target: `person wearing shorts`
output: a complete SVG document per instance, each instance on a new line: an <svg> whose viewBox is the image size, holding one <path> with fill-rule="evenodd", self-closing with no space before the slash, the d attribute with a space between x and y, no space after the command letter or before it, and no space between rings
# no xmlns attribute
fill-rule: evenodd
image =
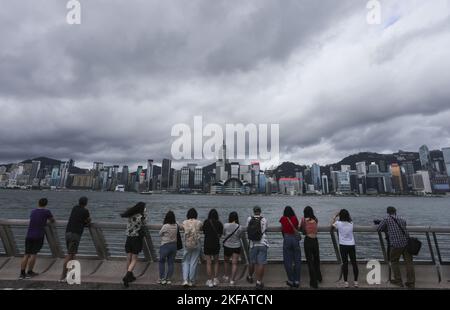
<svg viewBox="0 0 450 310"><path fill-rule="evenodd" d="M230 286L235 286L235 278L238 266L238 261L240 256L241 250L241 238L244 231L239 224L239 220L237 212L230 212L228 223L224 223L224 230L223 234L224 238L223 242L224 254L224 275L223 279L225 283L229 281ZM228 270L231 262L231 274Z"/></svg>
<svg viewBox="0 0 450 310"><path fill-rule="evenodd" d="M31 278L37 275L33 270L36 260L36 256L42 248L44 241L45 231L45 227L48 221L55 222L52 213L46 208L48 201L45 197L39 200L37 208L32 210L30 217L30 221L25 241L25 254L23 258L21 263L21 267L19 279ZM28 265L28 272L25 271Z"/></svg>
<svg viewBox="0 0 450 310"><path fill-rule="evenodd" d="M66 282L67 272L67 263L75 258L78 251L78 249L85 226L89 225L91 221L89 212L86 207L88 203L88 199L85 197L80 197L78 205L74 206L72 209L66 229L66 234L65 234L67 250L67 254L64 260L63 265L63 270L60 281L62 282Z"/></svg>

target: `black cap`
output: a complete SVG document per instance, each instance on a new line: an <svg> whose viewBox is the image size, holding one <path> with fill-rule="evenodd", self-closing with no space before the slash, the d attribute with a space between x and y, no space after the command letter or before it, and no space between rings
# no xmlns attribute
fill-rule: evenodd
<svg viewBox="0 0 450 310"><path fill-rule="evenodd" d="M259 206L255 206L253 209L253 212L256 214L260 214L261 212L261 208Z"/></svg>

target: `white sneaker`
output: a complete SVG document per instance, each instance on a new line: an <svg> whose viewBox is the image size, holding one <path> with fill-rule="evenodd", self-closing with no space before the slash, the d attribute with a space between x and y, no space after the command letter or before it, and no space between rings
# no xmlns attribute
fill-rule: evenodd
<svg viewBox="0 0 450 310"><path fill-rule="evenodd" d="M186 287L189 286L189 282L185 280L184 280L182 284L182 286Z"/></svg>
<svg viewBox="0 0 450 310"><path fill-rule="evenodd" d="M206 282L206 286L210 287L211 289L214 285L212 280L207 280Z"/></svg>
<svg viewBox="0 0 450 310"><path fill-rule="evenodd" d="M354 288L358 288L359 286L358 281L354 281Z"/></svg>
<svg viewBox="0 0 450 310"><path fill-rule="evenodd" d="M213 281L213 286L217 286L220 282L218 279L219 278L214 278Z"/></svg>
<svg viewBox="0 0 450 310"><path fill-rule="evenodd" d="M229 284L231 285L229 286L235 286L235 281L231 280Z"/></svg>
<svg viewBox="0 0 450 310"><path fill-rule="evenodd" d="M223 282L226 282L224 283L229 282L229 277L227 276L223 276L222 278Z"/></svg>
<svg viewBox="0 0 450 310"><path fill-rule="evenodd" d="M169 285L173 284L172 283L171 280L166 280L166 284Z"/></svg>
<svg viewBox="0 0 450 310"><path fill-rule="evenodd" d="M349 288L349 283L348 282L344 282L344 286L345 288Z"/></svg>
<svg viewBox="0 0 450 310"><path fill-rule="evenodd" d="M194 285L194 283L192 282L188 282L188 286L191 287L195 286Z"/></svg>
<svg viewBox="0 0 450 310"><path fill-rule="evenodd" d="M159 279L158 282L159 284L164 285L167 283L165 279Z"/></svg>

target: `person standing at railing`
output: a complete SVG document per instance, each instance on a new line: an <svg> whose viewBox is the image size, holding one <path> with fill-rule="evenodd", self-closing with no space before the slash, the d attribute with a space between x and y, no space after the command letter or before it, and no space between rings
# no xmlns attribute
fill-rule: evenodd
<svg viewBox="0 0 450 310"><path fill-rule="evenodd" d="M304 233L305 237L304 244L304 249L309 271L310 281L310 286L313 288L318 288L318 283L322 283L322 276L320 268L320 258L319 245L317 237L318 229L318 220L314 214L313 210L310 206L306 206L304 210L304 216L301 221L300 230Z"/></svg>
<svg viewBox="0 0 450 310"><path fill-rule="evenodd" d="M224 238L223 242L224 254L224 282L229 282L230 286L235 286L235 279L238 266L238 262L241 251L241 238L244 232L242 228L239 223L238 213L233 211L229 215L228 223L224 223L224 233L223 231ZM231 274L228 270L231 262Z"/></svg>
<svg viewBox="0 0 450 310"><path fill-rule="evenodd" d="M143 247L143 239L145 234L146 216L146 206L144 202L139 202L134 206L128 209L120 215L124 218L128 218L128 221L126 231L126 235L127 237L125 245L125 251L127 255L127 272L122 280L125 287L128 287L130 282L137 280L133 273L133 271L137 263L138 255L142 251Z"/></svg>
<svg viewBox="0 0 450 310"><path fill-rule="evenodd" d="M332 226L337 229L339 237L339 247L342 260L342 270L344 281L344 287L347 288L349 287L348 278L348 260L349 256L353 268L354 282L354 287L357 288L358 286L358 279L359 271L356 259L355 241L353 231L353 223L349 213L347 209L343 209L337 214L336 214L332 221Z"/></svg>
<svg viewBox="0 0 450 310"><path fill-rule="evenodd" d="M48 221L52 223L55 221L52 214L46 207L49 201L45 198L41 198L38 203L38 207L32 210L31 212L29 225L25 241L25 254L22 260L21 265L21 269L19 279L31 278L39 274L33 271L36 260L36 256L41 249L43 245L45 233L45 227ZM28 272L25 271L28 265Z"/></svg>
<svg viewBox="0 0 450 310"><path fill-rule="evenodd" d="M216 209L211 209L208 215L208 219L204 221L203 225L204 239L204 253L206 257L206 266L208 278L206 285L209 287L216 287L219 283L218 277L219 265L220 239L223 233L223 224L219 220L218 213Z"/></svg>
<svg viewBox="0 0 450 310"><path fill-rule="evenodd" d="M160 253L159 268L159 272L160 278L158 282L163 285L172 285L171 279L174 271L174 264L175 258L177 251L177 238L178 226L176 222L175 215L173 211L168 211L165 217L162 228L159 232L159 236L161 237ZM165 268L166 260L168 265L167 274Z"/></svg>
<svg viewBox="0 0 450 310"><path fill-rule="evenodd" d="M300 244L301 236L299 230L298 232L299 223L298 219L294 211L291 206L286 206L284 210L283 215L279 221L281 224L281 229L283 237L283 254L284 266L287 274L288 280L286 283L289 287L293 287L298 288L300 284L301 268L301 251Z"/></svg>
<svg viewBox="0 0 450 310"><path fill-rule="evenodd" d="M183 286L187 287L191 287L195 285L196 277L196 271L200 256L201 252L201 240L202 222L197 219L198 215L197 211L193 208L190 208L187 213L187 220L183 221L184 237L184 250L182 262L183 278Z"/></svg>
<svg viewBox="0 0 450 310"><path fill-rule="evenodd" d="M67 275L67 263L72 260L75 259L84 229L84 227L90 224L91 220L89 211L87 210L88 198L86 197L80 197L78 205L74 206L72 209L66 229L66 234L65 234L67 250L67 254L64 260L63 265L63 270L62 275L60 281L65 283Z"/></svg>
<svg viewBox="0 0 450 310"><path fill-rule="evenodd" d="M402 255L406 265L407 277L407 282L405 283L408 288L415 288L415 273L412 255L407 251L407 247L409 235L406 228L407 226L406 220L397 216L396 209L390 205L387 209L388 216L383 219L379 224L377 229L379 232L383 231L387 231L390 247L390 258L394 279L391 283L397 286L403 287L404 286L401 275L399 265L400 258Z"/></svg>
<svg viewBox="0 0 450 310"><path fill-rule="evenodd" d="M250 242L249 265L249 272L247 278L248 283L253 283L253 279L254 273L256 278L256 289L264 289L263 279L265 270L265 266L267 263L267 255L269 244L267 239L266 232L268 225L266 218L262 216L260 207L256 205L253 209L254 215L247 218L247 235Z"/></svg>

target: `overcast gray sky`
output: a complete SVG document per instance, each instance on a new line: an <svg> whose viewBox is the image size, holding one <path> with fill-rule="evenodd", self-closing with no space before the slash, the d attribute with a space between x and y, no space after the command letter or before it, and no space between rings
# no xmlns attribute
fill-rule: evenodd
<svg viewBox="0 0 450 310"><path fill-rule="evenodd" d="M42 155L62 159L73 158L82 166L89 166L92 161L135 165L151 158L157 160L170 156L172 126L177 123L192 124L194 115L202 115L205 123L280 123L280 158L306 164L334 162L350 154L361 151L390 152L400 150L416 150L425 142L431 149L450 146L450 1L382 0L382 25L367 25L366 0L257 0L251 1L217 0L96 0L82 1L82 25L67 25L66 20L66 0L16 0L1 2L0 13L0 162L11 162Z"/></svg>

